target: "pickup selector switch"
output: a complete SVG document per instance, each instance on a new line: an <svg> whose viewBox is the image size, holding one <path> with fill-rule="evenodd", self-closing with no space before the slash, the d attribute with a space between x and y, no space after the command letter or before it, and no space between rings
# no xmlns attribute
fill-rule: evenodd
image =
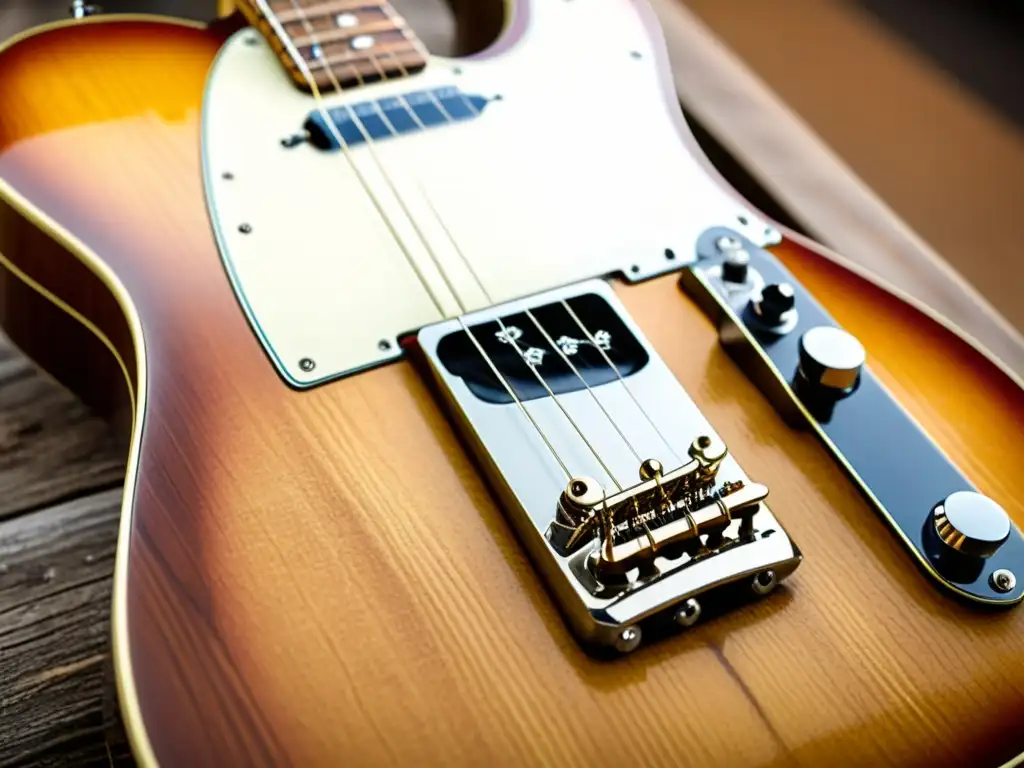
<svg viewBox="0 0 1024 768"><path fill-rule="evenodd" d="M753 309L755 314L760 321L769 327L786 325L793 316L795 304L795 289L788 283L773 283L764 287L759 298L753 301Z"/></svg>
<svg viewBox="0 0 1024 768"><path fill-rule="evenodd" d="M833 326L817 326L805 332L799 342L799 370L802 377L817 390L839 396L847 394L855 388L866 358L865 350L858 339L846 331Z"/></svg>
<svg viewBox="0 0 1024 768"><path fill-rule="evenodd" d="M750 254L744 249L740 248L727 251L722 266L722 279L729 283L738 284L742 284L746 283L748 276L750 260Z"/></svg>

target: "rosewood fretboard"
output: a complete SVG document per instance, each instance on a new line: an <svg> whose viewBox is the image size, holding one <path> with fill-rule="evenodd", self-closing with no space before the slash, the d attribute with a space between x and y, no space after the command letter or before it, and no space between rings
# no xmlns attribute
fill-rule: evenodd
<svg viewBox="0 0 1024 768"><path fill-rule="evenodd" d="M405 76L422 70L426 63L426 51L414 32L388 2L381 0L243 0L237 4L249 21L263 33L298 86L307 91L312 89L305 68L320 91L328 91L353 87L379 80Z"/></svg>

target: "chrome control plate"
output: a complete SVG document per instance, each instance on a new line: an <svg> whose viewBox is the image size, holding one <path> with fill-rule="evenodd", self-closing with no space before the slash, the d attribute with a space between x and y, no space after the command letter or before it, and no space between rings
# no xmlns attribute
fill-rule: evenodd
<svg viewBox="0 0 1024 768"><path fill-rule="evenodd" d="M429 371L452 418L503 503L506 513L581 642L630 652L659 625L691 626L701 614L701 604L767 594L799 565L801 555L763 499L770 489L748 478L709 423L631 319L607 283L597 280L536 295L427 327L417 334L416 356Z"/></svg>
<svg viewBox="0 0 1024 768"><path fill-rule="evenodd" d="M681 287L717 324L723 347L791 425L812 430L879 513L920 568L939 585L971 604L1011 607L1024 602L1024 582L1015 576L1024 572L1024 536L995 499L987 499L875 375L858 340L840 326L774 255L734 231L717 227L702 234L697 243L698 262L681 273ZM755 309L766 286L786 286L793 300L787 318L773 327ZM745 255L746 272L744 281L726 280L725 263L740 249Z"/></svg>

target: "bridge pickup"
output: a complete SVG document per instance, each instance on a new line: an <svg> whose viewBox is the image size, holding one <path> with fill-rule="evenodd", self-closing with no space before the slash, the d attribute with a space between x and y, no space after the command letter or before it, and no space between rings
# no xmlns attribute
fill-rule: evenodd
<svg viewBox="0 0 1024 768"><path fill-rule="evenodd" d="M716 433L626 313L607 283L599 280L548 292L431 326L418 332L414 352L434 381L453 420L486 473L516 531L581 642L628 652L657 628L692 626L708 602L732 604L740 593L751 597L768 593L797 567L802 557L766 504L769 489L747 477Z"/></svg>
<svg viewBox="0 0 1024 768"><path fill-rule="evenodd" d="M481 116L490 100L482 96L466 94L456 87L446 86L340 106L329 109L330 123L325 120L323 112L316 110L309 115L304 127L309 142L319 149L333 151L341 149L342 143L349 149L373 141L379 141L444 125L471 120Z"/></svg>

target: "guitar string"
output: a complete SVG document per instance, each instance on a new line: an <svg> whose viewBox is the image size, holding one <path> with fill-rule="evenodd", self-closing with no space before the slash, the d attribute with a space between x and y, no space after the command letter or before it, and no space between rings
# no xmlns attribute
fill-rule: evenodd
<svg viewBox="0 0 1024 768"><path fill-rule="evenodd" d="M402 199L373 149L373 137L359 121L358 115L352 112L352 122L358 129L370 149L378 168L386 179L396 200L409 219L444 283L465 316L466 306L413 216L407 205ZM498 314L496 318L502 333L519 355L529 371L533 373L571 426L584 442L599 464L618 489L622 490L622 486L578 424L567 411L558 397L526 356L506 327L502 317ZM516 401L518 407L537 430L562 469L568 473L565 463L557 453L548 437L534 418L526 412L525 406L503 375L499 380L505 389ZM459 324L471 339L489 368L498 375L499 370L460 316ZM319 45L315 31L304 13L299 9L306 35L323 51L323 46ZM324 65L329 79L338 94L343 91L329 60L325 60ZM384 72L375 54L371 52L367 55L373 60L375 69L380 73ZM398 57L390 50L404 76L408 77L409 72ZM357 67L352 67L360 86L365 84L364 77ZM372 101L382 119L394 129L376 101ZM407 101L410 114L416 115ZM298 9L295 0L291 4Z"/></svg>
<svg viewBox="0 0 1024 768"><path fill-rule="evenodd" d="M443 317L446 313L405 244L398 237L393 224L388 220L378 199L350 156L349 148L330 115L324 107L319 88L304 59L283 28L280 21L263 0L256 0L301 71L316 99L326 127L333 136L363 187L371 196L379 213L385 220L411 266ZM374 140L353 111L353 124L360 132L374 162L409 221L453 298L465 315L465 305L391 178L384 168L373 148ZM616 477L536 368L528 359L506 327L501 317L496 317L502 332L575 430L616 486L621 487ZM499 375L499 381L534 426L562 468L567 471L565 464L547 437L519 399L506 379L499 371L471 331L460 318L460 323L493 371ZM324 50L314 29L303 9L295 0L290 1L307 35L319 53L325 73L338 94L344 91L333 70L332 62L323 56ZM386 76L374 52L366 55L386 80ZM408 75L408 70L392 49L389 53L395 60L404 75ZM350 65L360 85L364 85L364 76L357 66ZM468 262L445 226L446 233L462 259L469 267ZM434 94L428 91L443 113L448 114ZM390 124L377 103L372 102L386 122ZM478 113L474 106L463 96L468 108ZM486 295L483 285L473 271L474 277ZM612 421L619 434L625 438L617 424ZM431 204L434 215L443 226L442 222ZM409 112L422 125L410 107Z"/></svg>
<svg viewBox="0 0 1024 768"><path fill-rule="evenodd" d="M553 340L529 309L525 313L582 384L637 460L642 463L641 456L585 379ZM417 179L416 184L424 200L430 208L435 219L488 303L493 306L495 302L482 280L421 185ZM505 337L516 350L542 386L549 394L582 437L582 432L554 393L511 336L502 319L498 316L497 320ZM456 121L433 91L427 91L437 108L451 124ZM622 491L622 485L598 453L591 448L592 452L618 489ZM427 129L425 125L403 95L399 95L413 119L423 131ZM409 73L403 63L391 49L386 52L396 62L403 76L408 77ZM480 112L460 89L456 89L469 110L479 117ZM379 115L394 129L378 103L374 102ZM378 72L384 72L374 54L370 53ZM393 11L386 9L385 13L392 17Z"/></svg>
<svg viewBox="0 0 1024 768"><path fill-rule="evenodd" d="M381 202L352 158L349 148L325 106L320 89L306 62L266 0L254 0L295 63L309 87L325 125L363 188L367 193L400 249L441 316L447 317L446 311L386 213ZM536 431L567 478L573 477L565 462L509 383L460 316L459 323L503 387ZM415 222L408 209L373 150L373 141L353 112L353 125L359 129L374 161L414 228L460 308L462 303ZM290 2L306 32L316 46L322 51L315 32L302 8L295 0ZM335 91L340 94L344 92L330 64L324 59L323 65ZM357 67L352 67L361 86L364 79ZM593 450L586 438L581 434L581 439Z"/></svg>
<svg viewBox="0 0 1024 768"><path fill-rule="evenodd" d="M640 402L618 367L599 344L580 318L571 308L566 300L562 298L561 303L577 325L582 330L590 344L599 352L604 361L616 375L617 379L637 408L664 444L677 463L682 464L682 460L671 444L658 427L654 420ZM630 449L638 461L642 461L638 452L605 408L584 378L568 360L559 347L551 341L547 333L528 311L531 319L584 385L602 411ZM442 229L489 303L494 303L478 273L472 265L468 257L460 247L427 195L424 191L423 195ZM458 92L468 109L478 117L482 114L465 93L458 88ZM434 97L439 109L444 110L443 105ZM403 74L408 74L403 67Z"/></svg>

